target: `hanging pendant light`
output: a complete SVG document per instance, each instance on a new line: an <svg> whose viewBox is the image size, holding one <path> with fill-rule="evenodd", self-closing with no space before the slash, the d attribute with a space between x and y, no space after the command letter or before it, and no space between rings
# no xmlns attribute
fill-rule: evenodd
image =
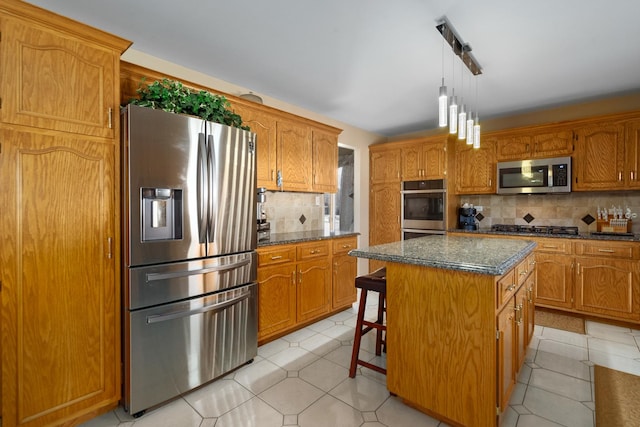
<svg viewBox="0 0 640 427"><path fill-rule="evenodd" d="M463 140L466 138L466 122L467 114L465 109L465 105L462 98L461 99L461 103L458 118L459 123L458 124L458 139Z"/></svg>
<svg viewBox="0 0 640 427"><path fill-rule="evenodd" d="M473 134L474 132L473 139L473 148L480 148L480 135L481 129L480 131L479 117L477 112L476 111L475 122L473 129Z"/></svg>
<svg viewBox="0 0 640 427"><path fill-rule="evenodd" d="M439 127L446 127L447 125L448 104L447 100L447 88L444 84L444 76L442 79L442 85L439 89Z"/></svg>
<svg viewBox="0 0 640 427"><path fill-rule="evenodd" d="M444 38L442 44L442 84L439 90L439 127L447 127L448 104L447 89L444 82Z"/></svg>
<svg viewBox="0 0 640 427"><path fill-rule="evenodd" d="M469 112L467 116L466 124L466 141L467 145L473 145L474 143L474 127L473 112Z"/></svg>
<svg viewBox="0 0 640 427"><path fill-rule="evenodd" d="M457 121L458 111L457 98L455 95L455 90L456 89L452 88L452 94L449 107L449 128L450 134L455 134L457 131L457 127L458 119Z"/></svg>

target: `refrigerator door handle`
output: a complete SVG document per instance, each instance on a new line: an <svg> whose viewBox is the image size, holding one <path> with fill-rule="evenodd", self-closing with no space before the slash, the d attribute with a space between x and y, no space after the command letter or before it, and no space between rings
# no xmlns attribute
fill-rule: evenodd
<svg viewBox="0 0 640 427"><path fill-rule="evenodd" d="M209 183L207 169L207 152L204 133L198 133L198 148L197 171L197 214L199 243L205 243L206 239L208 211L209 191Z"/></svg>
<svg viewBox="0 0 640 427"><path fill-rule="evenodd" d="M196 275L204 274L214 272L224 272L236 269L250 264L252 259L248 258L243 260L225 265L218 265L195 270L180 271L165 273L152 273L146 274L146 282L156 281Z"/></svg>
<svg viewBox="0 0 640 427"><path fill-rule="evenodd" d="M214 181L216 172L215 167L215 149L213 135L209 134L207 139L208 157L208 171L209 199L208 207L209 211L208 216L208 242L213 242L214 240L216 224L217 209L216 203L218 202L216 192L217 186Z"/></svg>
<svg viewBox="0 0 640 427"><path fill-rule="evenodd" d="M179 318L191 316L191 315L204 313L215 310L219 310L234 305L243 300L247 299L251 295L251 291L247 291L232 299L222 302L205 306L191 310L182 311L165 314L153 315L147 316L147 324L151 324Z"/></svg>

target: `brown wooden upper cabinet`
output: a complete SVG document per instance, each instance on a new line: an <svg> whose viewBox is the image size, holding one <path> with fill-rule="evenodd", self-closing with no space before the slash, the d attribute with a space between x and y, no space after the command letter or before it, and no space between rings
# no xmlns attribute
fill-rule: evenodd
<svg viewBox="0 0 640 427"><path fill-rule="evenodd" d="M636 189L640 188L640 180L639 176L640 170L640 119L629 120L625 125L625 147L626 169L625 178L628 189Z"/></svg>
<svg viewBox="0 0 640 427"><path fill-rule="evenodd" d="M496 190L496 160L495 152L496 142L495 138L482 138L480 148L474 148L463 141L457 141L455 154L456 162L456 171L455 188L456 194L494 194Z"/></svg>
<svg viewBox="0 0 640 427"><path fill-rule="evenodd" d="M574 157L572 190L577 191L612 190L625 188L625 127L623 123L610 121L603 121L585 125L576 129L576 139Z"/></svg>
<svg viewBox="0 0 640 427"><path fill-rule="evenodd" d="M95 43L84 39L71 37L55 29L20 20L8 15L2 15L2 41L3 47L0 51L0 76L12 76L4 80L0 118L2 122L107 138L115 137L115 121L119 121L117 74L121 45Z"/></svg>
<svg viewBox="0 0 640 427"><path fill-rule="evenodd" d="M400 182L401 178L401 150L398 146L385 144L377 146L370 146L370 184L383 184Z"/></svg>
<svg viewBox="0 0 640 427"><path fill-rule="evenodd" d="M436 179L443 179L445 176L445 158L446 136L440 136L434 139L423 139L403 145L401 149L401 180L406 181Z"/></svg>
<svg viewBox="0 0 640 427"><path fill-rule="evenodd" d="M312 185L313 192L320 192L335 193L337 189L338 146L338 138L336 134L326 132L319 130L312 130L312 150L313 154L312 161L313 174Z"/></svg>
<svg viewBox="0 0 640 427"><path fill-rule="evenodd" d="M574 134L570 128L562 127L546 128L524 132L510 133L495 137L496 141L496 161L522 160L537 158L544 158L569 155L573 152Z"/></svg>

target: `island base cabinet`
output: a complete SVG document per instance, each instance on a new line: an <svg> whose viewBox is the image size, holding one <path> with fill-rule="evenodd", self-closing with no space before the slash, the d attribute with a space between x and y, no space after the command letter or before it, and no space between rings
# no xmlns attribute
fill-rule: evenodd
<svg viewBox="0 0 640 427"><path fill-rule="evenodd" d="M515 319L515 313L513 305L509 304L497 316L498 330L498 400L500 412L504 412L507 407L511 393L516 382L515 370L516 355L514 351L516 339Z"/></svg>
<svg viewBox="0 0 640 427"><path fill-rule="evenodd" d="M387 384L389 391L426 413L453 425L478 426L495 426L497 422L497 390L496 299L496 278L492 276L387 262Z"/></svg>

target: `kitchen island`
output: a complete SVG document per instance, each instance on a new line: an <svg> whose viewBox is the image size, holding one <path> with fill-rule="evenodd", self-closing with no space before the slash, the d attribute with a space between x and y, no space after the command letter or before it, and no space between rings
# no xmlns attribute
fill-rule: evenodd
<svg viewBox="0 0 640 427"><path fill-rule="evenodd" d="M387 262L387 388L410 405L452 425L473 426L495 426L500 424L500 417L506 407L533 331L534 262L531 253L536 246L535 242L505 239L436 235L354 250L349 255Z"/></svg>

